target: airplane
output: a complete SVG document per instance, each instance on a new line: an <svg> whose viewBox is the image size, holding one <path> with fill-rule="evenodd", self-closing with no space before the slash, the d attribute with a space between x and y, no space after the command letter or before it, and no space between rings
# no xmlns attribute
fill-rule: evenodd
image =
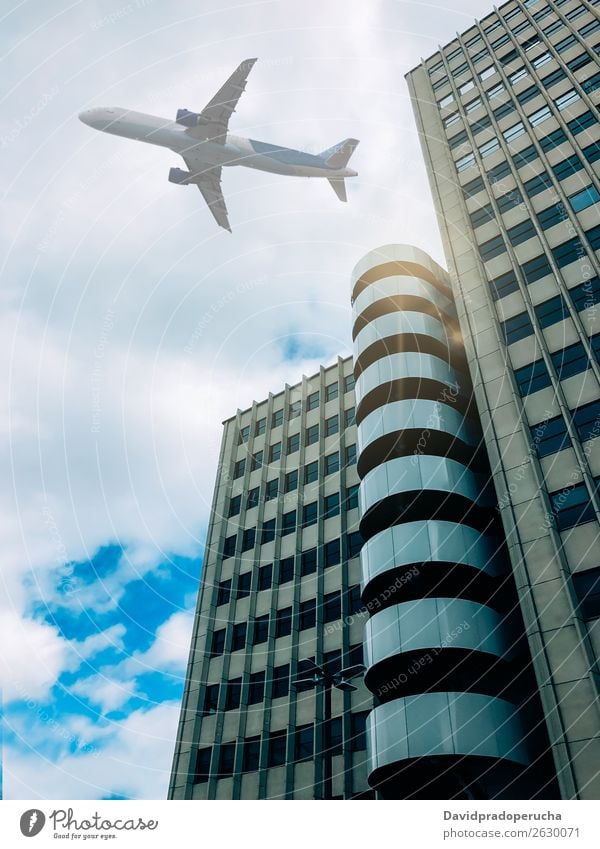
<svg viewBox="0 0 600 849"><path fill-rule="evenodd" d="M221 168L238 165L281 175L326 178L341 201L347 201L345 178L357 176L357 172L346 166L359 141L349 138L317 155L230 134L228 130L229 121L245 89L248 75L257 60L253 58L243 61L200 113L179 108L174 121L118 107L93 108L79 113L80 120L94 129L167 148L182 156L188 169L171 168L167 180L178 185L196 184L219 226L231 232L227 210L221 187Z"/></svg>

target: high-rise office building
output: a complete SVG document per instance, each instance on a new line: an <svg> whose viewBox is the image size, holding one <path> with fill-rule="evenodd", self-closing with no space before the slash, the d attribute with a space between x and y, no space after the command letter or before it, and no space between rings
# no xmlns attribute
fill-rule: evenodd
<svg viewBox="0 0 600 849"><path fill-rule="evenodd" d="M330 672L362 663L364 615L360 614L360 534L358 528L358 488L353 363L349 357L294 386L290 386L225 422L179 731L170 791L170 798L280 799L349 798L372 796L367 780L365 722L373 703L372 695L359 678L354 691L332 688L330 721L325 723L325 689L298 689L293 685L311 660Z"/></svg>
<svg viewBox="0 0 600 849"><path fill-rule="evenodd" d="M600 506L600 288L600 126L598 122L600 25L598 0L513 0L478 22L407 75L442 236L477 407L490 464L561 793L564 798L600 798L600 715L598 664L600 649L600 567L598 557Z"/></svg>

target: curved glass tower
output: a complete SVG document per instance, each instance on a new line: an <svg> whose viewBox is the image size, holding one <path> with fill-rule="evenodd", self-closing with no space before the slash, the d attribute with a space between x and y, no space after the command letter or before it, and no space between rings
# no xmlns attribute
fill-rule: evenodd
<svg viewBox="0 0 600 849"><path fill-rule="evenodd" d="M552 767L543 763L545 743L539 706L504 542L477 414L471 400L472 389L448 274L422 251L410 246L391 245L369 252L353 270L352 287L360 530L365 542L361 552L362 598L369 614L364 640L367 685L377 701L367 720L369 783L385 798L526 798L555 795Z"/></svg>

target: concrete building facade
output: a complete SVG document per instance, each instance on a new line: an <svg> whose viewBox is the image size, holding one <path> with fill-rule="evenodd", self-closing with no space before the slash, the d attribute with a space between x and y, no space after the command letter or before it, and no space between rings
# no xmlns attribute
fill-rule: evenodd
<svg viewBox="0 0 600 849"><path fill-rule="evenodd" d="M600 721L598 663L600 648L600 568L597 551L600 540L600 344L600 126L598 122L600 25L598 0L529 0L506 3L422 63L407 76L440 226L469 369L498 501L562 798L600 798Z"/></svg>
<svg viewBox="0 0 600 849"><path fill-rule="evenodd" d="M353 363L349 357L241 412L225 423L170 790L170 798L219 799L323 799L325 759L330 759L333 798L368 798L373 795L367 780L365 724L374 699L360 679L355 692L332 691L332 722L325 728L323 690L296 691L292 681L303 671L303 661L312 660L331 671L362 662L364 616L361 612L356 439Z"/></svg>

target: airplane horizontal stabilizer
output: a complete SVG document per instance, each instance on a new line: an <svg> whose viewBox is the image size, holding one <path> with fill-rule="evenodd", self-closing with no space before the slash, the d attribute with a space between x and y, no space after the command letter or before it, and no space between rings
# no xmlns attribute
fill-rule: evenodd
<svg viewBox="0 0 600 849"><path fill-rule="evenodd" d="M345 168L349 160L359 144L359 140L351 138L349 138L326 150L319 154L326 162L329 167L335 169L340 169Z"/></svg>
<svg viewBox="0 0 600 849"><path fill-rule="evenodd" d="M337 196L341 201L346 202L347 198L345 183L343 179L337 179L329 178L328 181L332 187Z"/></svg>

